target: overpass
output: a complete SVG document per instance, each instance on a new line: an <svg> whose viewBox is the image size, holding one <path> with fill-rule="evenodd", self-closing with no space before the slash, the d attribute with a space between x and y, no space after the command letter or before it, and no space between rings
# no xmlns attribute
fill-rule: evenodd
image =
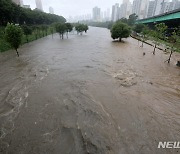
<svg viewBox="0 0 180 154"><path fill-rule="evenodd" d="M164 22L168 27L176 27L180 26L180 8L175 10L174 10L166 13L155 16L149 18L138 20L137 19L136 24L142 23L143 24L149 24L147 25L152 26L158 23Z"/></svg>

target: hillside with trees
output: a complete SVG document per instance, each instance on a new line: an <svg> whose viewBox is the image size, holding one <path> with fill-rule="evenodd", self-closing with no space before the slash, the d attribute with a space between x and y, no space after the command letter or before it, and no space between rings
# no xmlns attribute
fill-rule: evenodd
<svg viewBox="0 0 180 154"><path fill-rule="evenodd" d="M23 24L32 25L47 24L51 24L55 22L66 22L66 20L64 17L53 14L46 13L41 11L37 9L33 10L25 8L23 8L17 5L10 0L0 0L0 26L6 26L8 22L10 23L14 23L22 25Z"/></svg>

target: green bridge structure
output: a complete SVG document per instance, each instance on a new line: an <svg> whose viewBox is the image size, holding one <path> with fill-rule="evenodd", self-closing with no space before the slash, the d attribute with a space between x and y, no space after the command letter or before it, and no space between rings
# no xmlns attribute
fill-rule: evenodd
<svg viewBox="0 0 180 154"><path fill-rule="evenodd" d="M173 28L178 27L180 26L180 7L179 9L173 10L173 11L162 14L148 18L143 19L139 20L136 21L136 24L141 24L139 23L145 24L149 26L154 26L155 24L162 23L162 22L166 24L169 28Z"/></svg>

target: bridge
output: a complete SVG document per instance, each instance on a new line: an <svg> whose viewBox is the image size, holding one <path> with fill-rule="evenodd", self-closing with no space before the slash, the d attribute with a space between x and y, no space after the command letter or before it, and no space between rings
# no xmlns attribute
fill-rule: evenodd
<svg viewBox="0 0 180 154"><path fill-rule="evenodd" d="M175 10L174 10L166 13L155 16L149 18L138 20L137 19L136 24L142 23L143 24L149 24L147 25L152 26L158 23L164 22L162 23L165 23L168 27L172 27L171 28L180 26L180 8Z"/></svg>

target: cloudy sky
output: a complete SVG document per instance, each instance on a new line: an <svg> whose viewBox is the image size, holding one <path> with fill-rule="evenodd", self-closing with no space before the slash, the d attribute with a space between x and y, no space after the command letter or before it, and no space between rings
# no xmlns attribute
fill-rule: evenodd
<svg viewBox="0 0 180 154"><path fill-rule="evenodd" d="M49 6L52 6L54 9L55 14L61 15L67 18L70 16L82 15L91 13L92 12L92 8L96 6L100 7L102 10L106 10L107 8L111 8L113 4L118 3L122 4L122 0L41 0L43 5L43 8L45 12L49 12ZM24 4L29 5L31 5L32 10L33 9L36 7L35 4L35 0L23 0Z"/></svg>

